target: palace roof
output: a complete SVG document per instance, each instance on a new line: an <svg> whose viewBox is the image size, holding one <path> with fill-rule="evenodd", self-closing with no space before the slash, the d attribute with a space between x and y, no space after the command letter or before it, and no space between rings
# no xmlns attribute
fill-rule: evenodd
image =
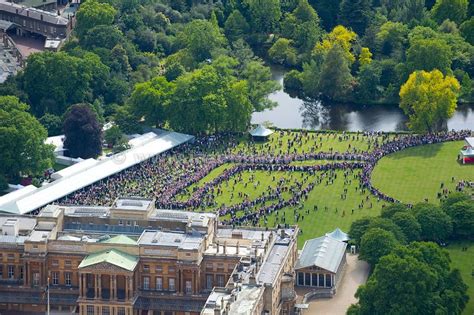
<svg viewBox="0 0 474 315"><path fill-rule="evenodd" d="M130 271L133 271L138 263L138 257L124 253L124 252L114 249L110 249L108 250L91 254L82 260L78 268L83 268L97 264L105 262Z"/></svg>
<svg viewBox="0 0 474 315"><path fill-rule="evenodd" d="M324 236L306 241L299 258L294 269L300 269L315 266L334 273L337 271L345 253L347 245L346 243L326 235Z"/></svg>

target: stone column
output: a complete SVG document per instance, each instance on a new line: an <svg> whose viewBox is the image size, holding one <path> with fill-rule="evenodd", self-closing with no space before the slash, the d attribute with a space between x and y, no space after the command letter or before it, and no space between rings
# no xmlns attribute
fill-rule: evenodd
<svg viewBox="0 0 474 315"><path fill-rule="evenodd" d="M196 294L197 292L197 281L196 270L193 270L192 287L192 294Z"/></svg>
<svg viewBox="0 0 474 315"><path fill-rule="evenodd" d="M113 300L113 275L110 275L109 278L109 296L110 300Z"/></svg>
<svg viewBox="0 0 474 315"><path fill-rule="evenodd" d="M98 297L101 298L102 298L102 286L101 279L102 275L98 275Z"/></svg>
<svg viewBox="0 0 474 315"><path fill-rule="evenodd" d="M83 297L83 274L79 274L79 280L78 278L79 286L79 296L82 297Z"/></svg>

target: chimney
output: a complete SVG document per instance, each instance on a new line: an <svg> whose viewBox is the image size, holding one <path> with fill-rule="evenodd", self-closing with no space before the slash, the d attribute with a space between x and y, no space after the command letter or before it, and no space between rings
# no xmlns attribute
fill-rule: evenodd
<svg viewBox="0 0 474 315"><path fill-rule="evenodd" d="M217 253L219 253L219 242L218 241L216 242L217 248Z"/></svg>
<svg viewBox="0 0 474 315"><path fill-rule="evenodd" d="M43 21L43 14L41 14L40 17L41 21Z"/></svg>
<svg viewBox="0 0 474 315"><path fill-rule="evenodd" d="M261 240L263 243L264 239L264 232L261 232Z"/></svg>
<svg viewBox="0 0 474 315"><path fill-rule="evenodd" d="M224 255L226 255L227 243L226 245L227 241L224 241L223 250Z"/></svg>
<svg viewBox="0 0 474 315"><path fill-rule="evenodd" d="M239 253L239 244L240 246L239 242L239 240L236 244L236 252L237 256Z"/></svg>
<svg viewBox="0 0 474 315"><path fill-rule="evenodd" d="M283 229L281 229L281 235L280 235L282 239L285 238L286 234L285 236L285 230Z"/></svg>

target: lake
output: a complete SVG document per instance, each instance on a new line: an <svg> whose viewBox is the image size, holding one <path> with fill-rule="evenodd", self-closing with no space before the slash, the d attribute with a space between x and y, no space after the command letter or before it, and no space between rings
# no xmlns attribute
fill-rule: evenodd
<svg viewBox="0 0 474 315"><path fill-rule="evenodd" d="M252 123L255 124L266 122L270 122L273 126L281 128L299 128L315 130L325 129L355 131L400 131L407 130L406 124L407 118L398 106L390 105L372 105L368 106L344 104L333 104L329 105L323 104L319 101L306 101L296 97L292 97L282 89L268 96L279 105L271 109L260 112L254 113L252 117ZM453 117L448 120L447 124L449 130L474 129L474 105L460 105ZM280 67L271 67L273 78L279 82L283 87L283 78L286 70Z"/></svg>

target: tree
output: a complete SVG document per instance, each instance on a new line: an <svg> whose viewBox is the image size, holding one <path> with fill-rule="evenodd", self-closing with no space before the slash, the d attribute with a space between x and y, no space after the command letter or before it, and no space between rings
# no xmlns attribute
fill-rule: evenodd
<svg viewBox="0 0 474 315"><path fill-rule="evenodd" d="M280 84L272 78L272 74L269 68L263 65L261 61L254 60L247 63L240 76L243 79L247 81L249 93L249 97L255 111L262 111L275 105L275 103L268 99L268 95L280 89Z"/></svg>
<svg viewBox="0 0 474 315"><path fill-rule="evenodd" d="M362 237L368 229L369 226L373 219L372 217L363 217L365 218L358 219L352 222L350 229L348 234L351 240L358 246L360 245L360 241Z"/></svg>
<svg viewBox="0 0 474 315"><path fill-rule="evenodd" d="M20 102L18 98L13 96L0 96L0 176L4 177L8 180L16 180L20 174L29 175L35 175L42 174L47 168L51 167L53 159L53 147L44 143L47 137L47 130L28 112L29 108L27 104Z"/></svg>
<svg viewBox="0 0 474 315"><path fill-rule="evenodd" d="M408 212L398 212L393 215L392 220L395 224L399 226L405 236L407 241L411 242L420 240L421 230L421 226L418 222L414 215Z"/></svg>
<svg viewBox="0 0 474 315"><path fill-rule="evenodd" d="M449 194L447 198L443 200L441 204L441 208L446 212L448 211L449 207L459 202L467 201L471 200L470 199L469 195L466 194L461 192L456 192Z"/></svg>
<svg viewBox="0 0 474 315"><path fill-rule="evenodd" d="M272 46L268 51L268 54L272 61L276 63L283 64L291 66L295 65L297 61L296 51L291 45L291 41L285 38L279 38Z"/></svg>
<svg viewBox="0 0 474 315"><path fill-rule="evenodd" d="M225 95L227 106L226 121L227 119L225 130L233 132L242 132L247 131L250 124L251 116L253 109L253 107L249 97L248 86L247 81L243 80L239 80L241 81L236 81L230 84L228 91Z"/></svg>
<svg viewBox="0 0 474 315"><path fill-rule="evenodd" d="M310 2L311 6L315 8L319 15L321 19L322 24L325 30L329 31L336 26L337 18L339 14L341 0L311 0Z"/></svg>
<svg viewBox="0 0 474 315"><path fill-rule="evenodd" d="M354 31L361 36L365 33L365 30L369 21L371 12L371 0L342 0L340 4L339 23L345 26L350 28Z"/></svg>
<svg viewBox="0 0 474 315"><path fill-rule="evenodd" d="M401 100L400 106L409 117L409 121L408 126L413 130L419 132L432 132L441 129L444 122L454 114L457 106L457 94L460 89L460 84L454 77L448 76L444 76L438 69L430 72L420 71L412 73L406 83L401 87L399 95Z"/></svg>
<svg viewBox="0 0 474 315"><path fill-rule="evenodd" d="M248 6L251 16L251 20L253 28L256 32L267 33L273 32L278 25L281 15L280 0L248 0Z"/></svg>
<svg viewBox="0 0 474 315"><path fill-rule="evenodd" d="M474 45L474 17L472 17L468 20L467 20L460 25L460 31L465 40L469 43L469 44Z"/></svg>
<svg viewBox="0 0 474 315"><path fill-rule="evenodd" d="M362 236L360 246L360 251L359 258L367 261L371 266L375 266L378 262L381 257L386 255L390 253L393 248L399 243L391 232L378 228L371 228Z"/></svg>
<svg viewBox="0 0 474 315"><path fill-rule="evenodd" d="M357 78L356 95L358 99L363 102L369 103L379 99L382 93L381 81L382 69L378 61L376 61L369 64L361 66L359 70Z"/></svg>
<svg viewBox="0 0 474 315"><path fill-rule="evenodd" d="M193 20L185 25L184 29L179 35L180 40L189 51L192 57L198 62L203 61L212 57L212 51L223 46L225 43L225 38L221 33L219 27L209 21L203 20Z"/></svg>
<svg viewBox="0 0 474 315"><path fill-rule="evenodd" d="M360 66L362 66L369 65L372 61L372 57L373 55L367 47L362 47L361 52L359 56L359 62Z"/></svg>
<svg viewBox="0 0 474 315"><path fill-rule="evenodd" d="M379 31L376 35L376 44L380 52L386 56L390 56L397 60L401 60L403 56L404 52L404 47L407 41L409 30L406 24L402 24L404 23L388 21L381 26Z"/></svg>
<svg viewBox="0 0 474 315"><path fill-rule="evenodd" d="M6 178L4 178L6 177L0 174L0 192L3 192L8 189L9 185L8 187L8 182Z"/></svg>
<svg viewBox="0 0 474 315"><path fill-rule="evenodd" d="M226 36L228 37L230 41L234 41L240 38L249 33L250 27L245 18L240 12L239 10L234 10L229 16L226 21L224 27Z"/></svg>
<svg viewBox="0 0 474 315"><path fill-rule="evenodd" d="M421 239L427 241L443 242L447 240L451 235L452 231L452 221L450 217L443 211L437 206L430 204L420 204L414 206L413 210L416 218L421 227Z"/></svg>
<svg viewBox="0 0 474 315"><path fill-rule="evenodd" d="M466 304L467 298L466 294L467 288L456 270L450 270L449 263L449 256L436 245L432 243L419 243L415 242L407 246L400 246L394 249L392 253L381 258L368 282L357 290L356 296L359 300L358 304L351 306L348 314L358 315L385 314L460 314Z"/></svg>
<svg viewBox="0 0 474 315"><path fill-rule="evenodd" d="M339 45L334 45L327 55L322 66L320 78L318 85L318 89L320 93L332 100L337 101L345 100L348 94L352 89L352 83L353 79L350 70L348 62L345 56L344 51Z"/></svg>
<svg viewBox="0 0 474 315"><path fill-rule="evenodd" d="M68 156L73 157L80 157L84 159L90 158L94 158L100 155L102 151L102 129L97 119L97 116L88 104L77 104L70 107L68 111L65 115L63 127L66 138L64 142L64 146L67 151Z"/></svg>
<svg viewBox="0 0 474 315"><path fill-rule="evenodd" d="M46 129L48 133L48 136L56 136L61 134L62 128L62 121L61 117L52 114L46 113L46 114L42 116L39 120L39 121Z"/></svg>
<svg viewBox="0 0 474 315"><path fill-rule="evenodd" d="M340 46L343 50L345 56L350 66L355 60L355 57L351 51L352 50L352 46L356 39L358 35L354 32L349 30L343 26L338 25L328 34L326 36L321 42L317 43L313 51L313 54L322 58L324 58L335 45Z"/></svg>
<svg viewBox="0 0 474 315"><path fill-rule="evenodd" d="M28 58L28 62L24 71L23 80L24 89L27 93L32 106L32 110L37 116L41 116L47 113L58 115L62 115L70 104L86 101L90 101L93 94L99 94L99 91L104 91L108 75L108 67L101 63L100 58L96 55L92 53L85 53L82 58L71 56L63 52L54 53L50 52L46 52L39 54L33 54Z"/></svg>
<svg viewBox="0 0 474 315"><path fill-rule="evenodd" d="M108 129L104 132L104 139L108 145L113 147L114 146L119 143L122 138L124 138L124 134L123 133L117 125L114 125Z"/></svg>
<svg viewBox="0 0 474 315"><path fill-rule="evenodd" d="M102 3L96 0L88 0L82 4L76 15L77 22L75 27L75 31L81 39L88 31L99 25L111 25L117 12L112 6L106 3Z"/></svg>
<svg viewBox="0 0 474 315"><path fill-rule="evenodd" d="M125 40L122 31L115 25L99 25L87 30L81 40L81 44L88 49L100 48L113 49L117 45L121 43Z"/></svg>
<svg viewBox="0 0 474 315"><path fill-rule="evenodd" d="M397 203L395 203L382 208L380 216L383 218L391 219L394 215L400 212L407 212L408 210L407 206L403 205L405 204Z"/></svg>
<svg viewBox="0 0 474 315"><path fill-rule="evenodd" d="M465 240L474 238L474 202L470 200L465 200L463 201L459 201L447 207L446 213L448 214L452 221L453 225L453 237L461 240Z"/></svg>
<svg viewBox="0 0 474 315"><path fill-rule="evenodd" d="M458 24L462 23L466 16L469 2L468 0L436 0L435 4L431 10L431 13L434 19L440 24L447 19L455 22Z"/></svg>
<svg viewBox="0 0 474 315"><path fill-rule="evenodd" d="M450 46L443 40L439 39L420 39L411 43L410 47L407 51L407 64L410 72L420 70L431 71L436 69L446 74L450 72L452 60L452 54Z"/></svg>
<svg viewBox="0 0 474 315"><path fill-rule="evenodd" d="M134 115L140 120L143 116L147 124L154 126L160 126L166 119L165 112L170 103L171 97L173 95L175 86L173 82L168 82L165 77L160 76L154 78L150 81L137 84L128 101L128 105L131 112Z"/></svg>

